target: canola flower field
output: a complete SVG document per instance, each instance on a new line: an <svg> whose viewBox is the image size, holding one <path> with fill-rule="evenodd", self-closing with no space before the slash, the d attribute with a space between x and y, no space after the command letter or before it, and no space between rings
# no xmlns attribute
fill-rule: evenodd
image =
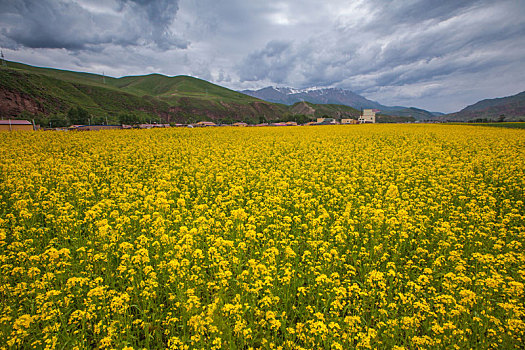
<svg viewBox="0 0 525 350"><path fill-rule="evenodd" d="M362 125L352 126L122 130L81 133L0 133L0 349L9 349L337 349L502 349L523 348L525 332L524 288L525 276L525 132L520 130L450 125Z"/></svg>

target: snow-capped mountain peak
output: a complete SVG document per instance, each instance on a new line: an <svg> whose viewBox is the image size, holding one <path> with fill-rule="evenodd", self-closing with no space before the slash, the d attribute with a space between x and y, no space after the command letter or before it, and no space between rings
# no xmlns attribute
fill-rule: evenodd
<svg viewBox="0 0 525 350"><path fill-rule="evenodd" d="M351 106L355 108L372 108L381 109L381 105L375 101L371 101L362 96L356 94L349 90L345 90L340 88L328 87L319 87L315 86L301 89L286 87L279 87L272 86L258 90L245 90L240 92L271 102L281 103L290 105L302 101L321 104L339 104Z"/></svg>
<svg viewBox="0 0 525 350"><path fill-rule="evenodd" d="M272 88L280 93L287 95L298 93L301 91L299 90L287 87L272 87Z"/></svg>
<svg viewBox="0 0 525 350"><path fill-rule="evenodd" d="M299 89L287 87L276 87L272 86L271 88L283 94L288 95L300 94L314 92L325 93L328 91L332 90L336 91L342 89L336 88L331 88L315 87L317 86L300 89Z"/></svg>
<svg viewBox="0 0 525 350"><path fill-rule="evenodd" d="M368 99L351 91L340 88L330 87L326 88L316 87L311 87L302 89L298 89L287 87L276 87L272 86L257 90L245 90L240 92L248 95L270 102L292 105L298 102L308 102L316 104L334 104L350 106L356 109L376 109L386 113L399 113L393 115L414 115L416 109L399 106L386 106L374 101ZM420 117L416 116L414 118L427 119L433 116L431 113L423 110L418 110L426 113L417 112Z"/></svg>

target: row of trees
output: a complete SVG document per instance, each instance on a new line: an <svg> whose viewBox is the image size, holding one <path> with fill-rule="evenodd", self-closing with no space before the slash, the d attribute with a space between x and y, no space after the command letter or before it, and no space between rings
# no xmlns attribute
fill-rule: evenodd
<svg viewBox="0 0 525 350"><path fill-rule="evenodd" d="M67 127L73 125L119 125L124 124L129 125L133 125L145 123L158 123L162 122L160 117L133 113L131 112L105 116L93 115L83 108L79 106L70 108L66 113L55 113L48 115L41 114L37 115L23 114L21 117L25 119L34 119L36 124L46 127ZM293 121L299 124L304 124L313 120L314 116L300 114L292 115L290 114L278 119L268 119L264 116L250 116L242 119L249 124L280 122L288 122ZM186 123L194 123L202 120L209 121L213 121L207 117L200 117L196 115L186 115L184 119ZM227 117L214 121L220 124L232 124L239 121L237 118Z"/></svg>
<svg viewBox="0 0 525 350"><path fill-rule="evenodd" d="M132 125L144 123L162 122L158 116L140 115L132 113L122 113L118 115L107 115L109 116L92 115L86 110L81 107L71 107L67 113L55 113L48 115L40 114L36 115L22 114L21 118L28 119L34 119L36 124L38 124L44 127L50 127L54 128L59 127L67 127L73 125L118 125L125 124Z"/></svg>
<svg viewBox="0 0 525 350"><path fill-rule="evenodd" d="M286 115L281 118L268 120L265 116L262 115L257 118L257 117L252 116L244 118L242 121L248 124L255 124L259 123L261 124L266 123L285 122L289 122L291 121L296 122L299 124L304 124L315 120L313 116L307 115L297 114L295 115ZM220 124L232 124L239 121L232 118L223 118L217 121Z"/></svg>
<svg viewBox="0 0 525 350"><path fill-rule="evenodd" d="M214 122L218 124L223 124L229 125L233 124L237 122L244 122L248 124L258 124L280 122L286 122L293 121L299 124L304 124L311 121L315 120L314 116L298 114L294 115L285 115L281 118L277 119L267 119L264 115L256 116L245 116L240 119L235 116L219 118L220 119L213 119L208 116L204 115L199 116L194 114L184 113L179 115L184 122L189 124L194 123L201 121L210 121Z"/></svg>

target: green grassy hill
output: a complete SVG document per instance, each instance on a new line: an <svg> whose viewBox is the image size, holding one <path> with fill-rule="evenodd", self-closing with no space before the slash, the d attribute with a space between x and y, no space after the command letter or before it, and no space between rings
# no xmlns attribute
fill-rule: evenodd
<svg viewBox="0 0 525 350"><path fill-rule="evenodd" d="M54 77L46 72L42 73L29 70L11 69L0 69L0 114L1 118L16 117L29 117L41 118L54 114L66 113L70 108L79 106L85 109L94 117L117 116L118 114L132 111L142 115L147 115L164 118L169 109L169 104L157 99L149 99L122 91L116 88L99 83L91 76L84 77L80 75L76 77L70 74L56 74L61 78Z"/></svg>
<svg viewBox="0 0 525 350"><path fill-rule="evenodd" d="M181 76L169 77L158 74L151 74L144 76L130 76L111 80L111 85L115 86L124 91L140 95L148 95L157 97L169 102L176 102L182 97L188 97L197 98L205 100L217 101L234 102L244 104L260 101L261 100L228 89L208 82L200 79L188 76Z"/></svg>
<svg viewBox="0 0 525 350"><path fill-rule="evenodd" d="M271 121L287 113L287 107L266 102L213 84L203 80L187 76L168 77L158 74L114 78L95 74L74 72L55 69L35 67L14 62L8 62L8 68L0 68L0 118L40 117L67 112L71 107L80 107L87 110L95 119L109 117L114 122L121 113L141 115L144 120L155 120L171 122L185 122L199 120L246 120L256 122L261 116Z"/></svg>
<svg viewBox="0 0 525 350"><path fill-rule="evenodd" d="M13 70L20 71L42 75L50 76L50 77L75 83L86 83L103 85L103 76L101 75L91 73L77 72L50 68L36 67L16 62L6 61L8 66L8 70ZM106 82L118 79L110 77L105 77Z"/></svg>
<svg viewBox="0 0 525 350"><path fill-rule="evenodd" d="M468 121L472 122L503 121L525 121L525 91L514 95L500 98L486 99L466 107L458 112L440 116L436 119L447 121Z"/></svg>
<svg viewBox="0 0 525 350"><path fill-rule="evenodd" d="M435 115L428 111L413 107L387 112L383 112L387 115L394 117L410 117L414 119L415 120L430 120L434 119ZM399 119L403 121L403 118Z"/></svg>
<svg viewBox="0 0 525 350"><path fill-rule="evenodd" d="M292 106L268 102L189 76L180 76L170 77L158 74L117 78L94 74L31 66L15 62L8 62L8 68L0 67L0 118L34 119L43 125L55 125L68 119L64 117L71 109L80 107L90 115L90 122L97 123L105 122L118 123L124 120L123 115L136 121L155 121L188 123L203 120L231 123L237 121L256 123L263 121L288 120L297 120L297 116L301 116L305 119L323 116L328 116L336 118L347 117L357 118L359 111L349 106L300 102Z"/></svg>

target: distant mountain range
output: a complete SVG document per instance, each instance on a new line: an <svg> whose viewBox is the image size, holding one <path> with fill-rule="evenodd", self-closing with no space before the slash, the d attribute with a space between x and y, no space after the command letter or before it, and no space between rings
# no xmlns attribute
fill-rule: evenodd
<svg viewBox="0 0 525 350"><path fill-rule="evenodd" d="M456 121L525 121L525 91L524 91L515 95L506 97L491 99L486 99L466 107L458 112L445 115L438 117L439 120Z"/></svg>
<svg viewBox="0 0 525 350"><path fill-rule="evenodd" d="M270 102L279 103L290 105L302 101L318 104L336 104L349 106L359 110L362 109L378 109L384 114L395 116L399 116L412 117L418 120L428 120L444 113L430 112L425 110L412 107L392 106L386 106L374 101L368 99L349 90L338 88L317 88L297 89L285 87L267 87L257 90L244 90L239 92Z"/></svg>
<svg viewBox="0 0 525 350"><path fill-rule="evenodd" d="M273 87L266 87L259 90L247 90L239 91L244 94L252 96L266 101L291 105L295 103L304 101L319 104L338 104L350 106L357 109L366 108L371 108L378 109L383 106L375 101L371 101L351 91L337 88L314 88L300 89Z"/></svg>

